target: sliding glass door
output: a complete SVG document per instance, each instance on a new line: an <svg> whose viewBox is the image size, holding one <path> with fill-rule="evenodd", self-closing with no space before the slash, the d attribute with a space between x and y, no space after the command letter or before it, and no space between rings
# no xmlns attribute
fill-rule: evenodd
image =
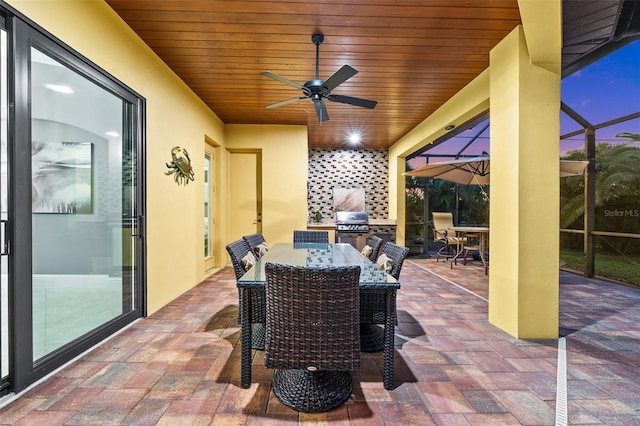
<svg viewBox="0 0 640 426"><path fill-rule="evenodd" d="M19 391L144 314L144 168L140 161L144 156L144 99L81 57L18 18L12 17L10 29L2 33L2 130L0 192L2 203L0 250L1 291L0 296L0 370L2 380L0 392Z"/></svg>
<svg viewBox="0 0 640 426"><path fill-rule="evenodd" d="M8 86L7 81L8 60L7 53L8 49L7 40L7 33L4 27L4 18L0 30L0 115L1 119L0 130L0 394L8 388L9 370L9 299L8 252L5 242L7 238L8 208L8 188L7 171L8 159L7 142L8 138L7 125L8 109L7 90Z"/></svg>

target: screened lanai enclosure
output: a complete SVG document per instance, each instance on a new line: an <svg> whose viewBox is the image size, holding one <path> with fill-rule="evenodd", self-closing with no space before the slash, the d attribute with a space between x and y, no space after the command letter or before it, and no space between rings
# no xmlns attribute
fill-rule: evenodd
<svg viewBox="0 0 640 426"><path fill-rule="evenodd" d="M441 243L433 240L432 212L453 212L454 225L489 225L489 186L476 184L465 185L438 178L406 176L406 222L405 243L410 248L412 256L428 256L441 248ZM407 159L406 171L415 170L427 164L475 158L489 152L489 123L488 114L485 114L451 132L445 137L431 145L430 149L416 153Z"/></svg>
<svg viewBox="0 0 640 426"><path fill-rule="evenodd" d="M640 287L640 58L640 41L635 40L615 49L580 68L572 67L562 80L560 122L560 159L589 161L584 175L567 177L560 180L560 267L581 272L586 276L600 276ZM441 247L433 238L432 212L453 212L455 225L486 225L489 221L490 185L463 185L436 178L406 176L406 243L411 249L411 256L429 257ZM414 170L426 164L469 158L490 153L490 117L488 112L460 126L424 149L407 158L407 171Z"/></svg>
<svg viewBox="0 0 640 426"><path fill-rule="evenodd" d="M561 209L560 213L561 241L561 264L572 269L581 269L586 276L602 276L640 286L640 41L635 41L586 67L582 70L564 78L562 84L563 96L560 143L562 159L589 159L589 165L584 178L569 178L561 180Z"/></svg>

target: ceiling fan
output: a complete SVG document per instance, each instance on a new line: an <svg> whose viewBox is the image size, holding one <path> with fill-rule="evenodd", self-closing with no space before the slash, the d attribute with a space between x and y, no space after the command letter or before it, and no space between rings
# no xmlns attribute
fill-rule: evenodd
<svg viewBox="0 0 640 426"><path fill-rule="evenodd" d="M319 80L319 47L322 43L324 39L323 33L312 34L312 41L316 47L316 74L315 79L308 81L302 85L279 75L269 71L265 71L260 74L298 89L302 91L302 96L291 98L265 106L266 110L275 108L305 99L309 99L313 101L319 122L330 120L323 99L324 98L330 101L353 105L370 109L375 108L377 101L370 100L342 95L332 94L331 91L344 82L355 75L359 71L348 65L344 65L336 72L325 81Z"/></svg>

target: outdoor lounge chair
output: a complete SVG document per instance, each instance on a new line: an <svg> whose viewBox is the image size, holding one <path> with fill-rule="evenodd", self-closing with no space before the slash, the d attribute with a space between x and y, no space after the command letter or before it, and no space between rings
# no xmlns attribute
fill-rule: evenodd
<svg viewBox="0 0 640 426"><path fill-rule="evenodd" d="M464 239L455 236L455 233L448 229L454 226L452 213L448 212L432 212L433 222L434 241L440 242L444 245L438 250L436 258L436 263L440 257L445 257L446 260L453 258L456 254L459 246L464 243Z"/></svg>

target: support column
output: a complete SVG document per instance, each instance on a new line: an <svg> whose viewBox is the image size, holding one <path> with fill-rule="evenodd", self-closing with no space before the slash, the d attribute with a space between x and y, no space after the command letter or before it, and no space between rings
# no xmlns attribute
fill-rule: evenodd
<svg viewBox="0 0 640 426"><path fill-rule="evenodd" d="M559 122L560 100L560 65L546 62L541 66L532 64L523 27L518 27L492 50L490 58L491 170L490 178L491 190L490 223L489 321L515 337L526 339L557 338L559 319ZM559 35L556 44L559 58Z"/></svg>
<svg viewBox="0 0 640 426"><path fill-rule="evenodd" d="M594 237L592 233L595 229L595 198L596 194L595 189L596 173L595 169L596 153L596 136L594 127L585 128L585 146L586 158L589 162L585 175L584 206L584 253L585 257L584 264L584 277L593 277L595 274L595 262Z"/></svg>

